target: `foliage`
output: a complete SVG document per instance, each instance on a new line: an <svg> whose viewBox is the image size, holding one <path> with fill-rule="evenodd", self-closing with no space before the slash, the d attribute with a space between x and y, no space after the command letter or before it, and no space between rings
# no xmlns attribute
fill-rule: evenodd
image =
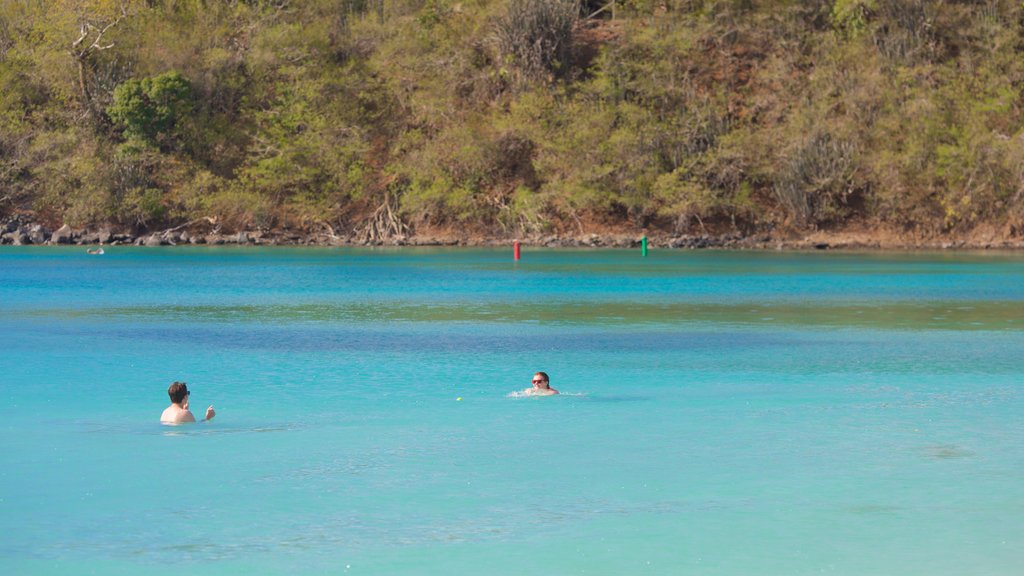
<svg viewBox="0 0 1024 576"><path fill-rule="evenodd" d="M510 0L507 14L496 21L494 35L499 53L503 61L516 67L525 78L537 80L550 76L564 75L572 58L573 40L573 29L580 11L579 0Z"/></svg>
<svg viewBox="0 0 1024 576"><path fill-rule="evenodd" d="M131 79L117 87L114 91L113 103L107 110L108 115L117 124L124 128L127 138L137 138L152 143L169 140L178 124L188 116L192 107L191 85L178 71L171 71L160 75L139 80Z"/></svg>
<svg viewBox="0 0 1024 576"><path fill-rule="evenodd" d="M856 151L851 143L837 139L827 132L817 132L801 143L792 157L787 160L777 174L774 190L781 204L799 225L816 224L820 221L843 217L842 209L851 190L852 172Z"/></svg>
<svg viewBox="0 0 1024 576"><path fill-rule="evenodd" d="M157 229L211 216L224 228L328 229L373 241L412 230L493 235L658 230L674 233L758 232L782 227L832 229L865 224L933 234L966 234L981 228L1024 234L1024 62L1019 57L1024 6L1014 0L947 2L936 0L623 0L604 10L606 2L566 0L316 0L208 2L197 0L61 0L53 2L6 2L0 16L0 215L28 211L49 224Z"/></svg>

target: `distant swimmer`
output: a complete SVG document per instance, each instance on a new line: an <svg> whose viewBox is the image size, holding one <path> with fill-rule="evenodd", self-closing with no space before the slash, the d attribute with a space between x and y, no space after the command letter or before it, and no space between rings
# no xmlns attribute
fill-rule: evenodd
<svg viewBox="0 0 1024 576"><path fill-rule="evenodd" d="M533 377L532 382L532 388L524 390L523 394L537 396L546 396L560 394L557 390L550 387L549 378L545 372L536 372Z"/></svg>
<svg viewBox="0 0 1024 576"><path fill-rule="evenodd" d="M103 247L98 247L100 248L88 249L87 248L87 253L91 255L102 255L105 253Z"/></svg>
<svg viewBox="0 0 1024 576"><path fill-rule="evenodd" d="M195 422L197 421L189 409L189 399L190 393L185 382L174 381L168 389L171 405L163 411L160 419L161 423L168 424L175 424ZM204 421L208 421L215 417L215 411L212 405L207 408Z"/></svg>

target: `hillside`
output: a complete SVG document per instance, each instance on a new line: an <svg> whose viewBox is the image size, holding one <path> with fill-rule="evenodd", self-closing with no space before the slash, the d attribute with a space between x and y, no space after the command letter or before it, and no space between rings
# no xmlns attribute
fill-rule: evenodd
<svg viewBox="0 0 1024 576"><path fill-rule="evenodd" d="M1011 0L623 0L615 2L555 0L0 0L0 219L140 234L169 228L331 234L361 243L408 237L500 239L522 237L634 234L795 238L926 239L945 242L1020 242L1024 237L1024 58L1024 8Z"/></svg>

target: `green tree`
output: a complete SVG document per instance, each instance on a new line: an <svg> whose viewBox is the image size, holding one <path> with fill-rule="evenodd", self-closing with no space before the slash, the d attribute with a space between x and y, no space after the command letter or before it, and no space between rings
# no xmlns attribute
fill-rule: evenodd
<svg viewBox="0 0 1024 576"><path fill-rule="evenodd" d="M117 87L114 92L114 101L107 111L112 120L123 129L128 139L138 139L164 147L172 143L176 135L176 129L192 110L192 95L190 83L178 71L170 71L160 75L139 80L132 79Z"/></svg>

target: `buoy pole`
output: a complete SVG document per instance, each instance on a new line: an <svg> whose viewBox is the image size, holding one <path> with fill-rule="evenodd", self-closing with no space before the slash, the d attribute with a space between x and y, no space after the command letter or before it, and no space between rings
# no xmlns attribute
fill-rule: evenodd
<svg viewBox="0 0 1024 576"><path fill-rule="evenodd" d="M521 255L520 243L517 239L513 244L514 260L519 262Z"/></svg>
<svg viewBox="0 0 1024 576"><path fill-rule="evenodd" d="M648 240L646 236L643 236L641 241L642 257L646 257L648 253Z"/></svg>

